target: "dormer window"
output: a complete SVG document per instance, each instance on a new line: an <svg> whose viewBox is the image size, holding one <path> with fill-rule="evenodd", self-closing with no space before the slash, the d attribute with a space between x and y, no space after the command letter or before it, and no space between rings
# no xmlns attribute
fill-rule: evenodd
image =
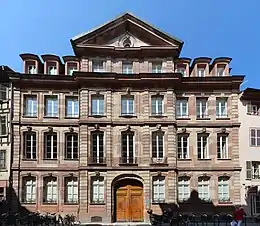
<svg viewBox="0 0 260 226"><path fill-rule="evenodd" d="M205 77L205 66L198 66L197 71L197 76L200 77Z"/></svg>
<svg viewBox="0 0 260 226"><path fill-rule="evenodd" d="M220 65L218 65L217 68L217 76L223 76L224 75L225 67Z"/></svg>
<svg viewBox="0 0 260 226"><path fill-rule="evenodd" d="M93 72L104 72L104 62L100 60L96 60L92 62Z"/></svg>
<svg viewBox="0 0 260 226"><path fill-rule="evenodd" d="M128 61L126 61L122 63L122 73L125 74L132 74L133 72L133 63Z"/></svg>
<svg viewBox="0 0 260 226"><path fill-rule="evenodd" d="M27 73L30 74L36 74L36 68L35 64L28 64L27 67Z"/></svg>
<svg viewBox="0 0 260 226"><path fill-rule="evenodd" d="M73 72L76 71L77 71L77 64L71 63L69 63L67 67L67 74L69 75L73 75Z"/></svg>
<svg viewBox="0 0 260 226"><path fill-rule="evenodd" d="M152 73L162 73L162 63L160 62L153 62L152 65Z"/></svg>
<svg viewBox="0 0 260 226"><path fill-rule="evenodd" d="M52 63L54 64L48 64L47 71L49 75L57 75L57 68L56 64Z"/></svg>
<svg viewBox="0 0 260 226"><path fill-rule="evenodd" d="M183 77L186 77L186 66L184 65L177 65L176 73L177 71L177 73L181 73Z"/></svg>

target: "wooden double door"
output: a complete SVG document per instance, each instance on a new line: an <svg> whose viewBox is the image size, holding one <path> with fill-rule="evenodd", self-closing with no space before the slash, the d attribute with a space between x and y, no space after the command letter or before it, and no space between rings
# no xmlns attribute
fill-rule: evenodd
<svg viewBox="0 0 260 226"><path fill-rule="evenodd" d="M115 192L115 207L116 221L119 222L142 222L143 220L143 187L141 183L141 182L133 180L124 180L117 185Z"/></svg>

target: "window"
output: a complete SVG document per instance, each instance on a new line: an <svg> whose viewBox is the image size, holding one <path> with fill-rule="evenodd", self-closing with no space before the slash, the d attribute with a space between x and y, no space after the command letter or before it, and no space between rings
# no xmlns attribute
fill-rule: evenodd
<svg viewBox="0 0 260 226"><path fill-rule="evenodd" d="M186 69L185 65L179 65L178 67L177 65L176 71L177 73L181 73L183 77L186 77Z"/></svg>
<svg viewBox="0 0 260 226"><path fill-rule="evenodd" d="M229 178L225 177L219 177L218 182L218 192L219 202L228 202L230 201L229 190Z"/></svg>
<svg viewBox="0 0 260 226"><path fill-rule="evenodd" d="M251 201L250 199L251 203L251 211L253 212L250 212L254 215L258 215L260 212L260 195L258 192L257 194L251 195Z"/></svg>
<svg viewBox="0 0 260 226"><path fill-rule="evenodd" d="M0 100L3 101L7 99L7 89L6 85L2 84L0 84Z"/></svg>
<svg viewBox="0 0 260 226"><path fill-rule="evenodd" d="M104 177L103 177L97 176L99 177L92 177L92 203L104 203L105 199L104 201Z"/></svg>
<svg viewBox="0 0 260 226"><path fill-rule="evenodd" d="M29 64L27 67L28 74L37 74L36 70L36 66L33 64Z"/></svg>
<svg viewBox="0 0 260 226"><path fill-rule="evenodd" d="M248 102L247 107L247 113L251 115L259 115L259 110L260 106L259 108L260 104L258 103L256 103Z"/></svg>
<svg viewBox="0 0 260 226"><path fill-rule="evenodd" d="M78 203L78 181L76 177L69 177L65 178L65 203Z"/></svg>
<svg viewBox="0 0 260 226"><path fill-rule="evenodd" d="M208 134L198 134L197 139L197 147L198 155L198 159L208 159Z"/></svg>
<svg viewBox="0 0 260 226"><path fill-rule="evenodd" d="M4 200L5 198L5 191L4 187L0 187L0 202Z"/></svg>
<svg viewBox="0 0 260 226"><path fill-rule="evenodd" d="M55 65L51 65L49 66L48 67L48 74L51 75L57 75L57 67Z"/></svg>
<svg viewBox="0 0 260 226"><path fill-rule="evenodd" d="M179 99L178 101L177 99L176 110L176 117L179 118L183 118L188 117L189 113L188 115L188 99Z"/></svg>
<svg viewBox="0 0 260 226"><path fill-rule="evenodd" d="M28 132L24 133L24 158L27 159L35 160L36 158L36 133L34 132Z"/></svg>
<svg viewBox="0 0 260 226"><path fill-rule="evenodd" d="M163 113L163 96L155 95L157 96L152 96L152 115L162 115Z"/></svg>
<svg viewBox="0 0 260 226"><path fill-rule="evenodd" d="M125 132L121 134L122 144L122 163L134 163L134 134L131 132Z"/></svg>
<svg viewBox="0 0 260 226"><path fill-rule="evenodd" d="M164 157L164 141L163 143L164 136L163 132L153 132L152 135L152 158L161 159Z"/></svg>
<svg viewBox="0 0 260 226"><path fill-rule="evenodd" d="M6 120L6 116L0 116L0 124L1 122L0 131L0 135L7 135L7 129L6 122L7 124Z"/></svg>
<svg viewBox="0 0 260 226"><path fill-rule="evenodd" d="M6 151L4 150L0 150L0 169L6 169Z"/></svg>
<svg viewBox="0 0 260 226"><path fill-rule="evenodd" d="M162 73L162 63L160 62L156 62L152 63L152 73Z"/></svg>
<svg viewBox="0 0 260 226"><path fill-rule="evenodd" d="M27 203L36 203L36 179L35 177L27 176L29 177L24 177L22 183L23 184L22 191L22 202Z"/></svg>
<svg viewBox="0 0 260 226"><path fill-rule="evenodd" d="M93 72L104 72L104 62L99 60L95 60L97 61L93 61L92 68L93 66Z"/></svg>
<svg viewBox="0 0 260 226"><path fill-rule="evenodd" d="M72 74L73 76L73 72L76 71L77 71L77 64L75 63L68 63L67 72L67 74L71 76Z"/></svg>
<svg viewBox="0 0 260 226"><path fill-rule="evenodd" d="M178 178L178 200L182 202L183 201L185 201L189 199L190 195L190 181L188 177L182 177Z"/></svg>
<svg viewBox="0 0 260 226"><path fill-rule="evenodd" d="M260 179L260 162L254 161L249 165L251 165L251 169L249 169L252 173L252 179Z"/></svg>
<svg viewBox="0 0 260 226"><path fill-rule="evenodd" d="M104 134L101 132L94 132L90 135L92 135L92 155L91 157L92 163L103 163L104 161Z"/></svg>
<svg viewBox="0 0 260 226"><path fill-rule="evenodd" d="M209 178L207 177L199 177L198 180L198 195L201 200L208 201L210 200L210 195Z"/></svg>
<svg viewBox="0 0 260 226"><path fill-rule="evenodd" d="M104 115L104 96L102 95L92 95L92 99L91 112L92 115Z"/></svg>
<svg viewBox="0 0 260 226"><path fill-rule="evenodd" d="M123 62L122 65L122 73L125 74L133 74L133 63L131 62Z"/></svg>
<svg viewBox="0 0 260 226"><path fill-rule="evenodd" d="M160 176L156 177L158 176L154 177L153 178L153 202L157 203L161 203L165 202L165 177Z"/></svg>
<svg viewBox="0 0 260 226"><path fill-rule="evenodd" d="M71 159L69 160L78 159L78 134L74 133L69 133L65 135L66 142L65 140L66 146L66 159Z"/></svg>
<svg viewBox="0 0 260 226"><path fill-rule="evenodd" d="M196 108L197 118L200 119L206 118L208 117L207 112L207 99L199 98L197 98L196 101Z"/></svg>
<svg viewBox="0 0 260 226"><path fill-rule="evenodd" d="M205 77L205 68L203 67L198 67L197 70L197 76L200 77Z"/></svg>
<svg viewBox="0 0 260 226"><path fill-rule="evenodd" d="M36 117L37 115L37 96L33 96L35 95L31 96L25 96L24 101L24 116L29 117Z"/></svg>
<svg viewBox="0 0 260 226"><path fill-rule="evenodd" d="M223 76L224 75L225 67L222 67L218 66L217 69L217 76Z"/></svg>
<svg viewBox="0 0 260 226"><path fill-rule="evenodd" d="M134 97L132 96L122 96L121 99L121 114L124 115L134 115Z"/></svg>
<svg viewBox="0 0 260 226"><path fill-rule="evenodd" d="M227 99L225 98L217 98L216 101L216 108L217 118L223 118L227 117Z"/></svg>
<svg viewBox="0 0 260 226"><path fill-rule="evenodd" d="M44 183L44 191L43 202L46 203L57 203L58 193L57 182L57 178L52 176L48 176L50 177L46 177L43 179Z"/></svg>
<svg viewBox="0 0 260 226"><path fill-rule="evenodd" d="M45 96L45 117L58 117L58 97L56 96Z"/></svg>
<svg viewBox="0 0 260 226"><path fill-rule="evenodd" d="M44 158L47 159L57 159L57 134L55 133L46 133L44 137Z"/></svg>
<svg viewBox="0 0 260 226"><path fill-rule="evenodd" d="M189 159L189 149L188 134L178 134L177 138L178 140L178 158L181 159Z"/></svg>
<svg viewBox="0 0 260 226"><path fill-rule="evenodd" d="M217 153L218 159L228 159L228 139L227 134L218 134L217 137Z"/></svg>
<svg viewBox="0 0 260 226"><path fill-rule="evenodd" d="M79 113L79 110L78 97L67 97L66 100L66 117L69 117L74 118L78 117Z"/></svg>
<svg viewBox="0 0 260 226"><path fill-rule="evenodd" d="M250 129L250 145L253 146L260 146L260 128L256 129L258 128L254 128Z"/></svg>

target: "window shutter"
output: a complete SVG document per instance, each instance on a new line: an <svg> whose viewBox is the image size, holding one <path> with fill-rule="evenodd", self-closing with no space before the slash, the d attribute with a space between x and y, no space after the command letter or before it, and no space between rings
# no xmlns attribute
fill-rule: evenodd
<svg viewBox="0 0 260 226"><path fill-rule="evenodd" d="M250 161L246 161L246 178L249 180L253 179L252 178L252 162Z"/></svg>

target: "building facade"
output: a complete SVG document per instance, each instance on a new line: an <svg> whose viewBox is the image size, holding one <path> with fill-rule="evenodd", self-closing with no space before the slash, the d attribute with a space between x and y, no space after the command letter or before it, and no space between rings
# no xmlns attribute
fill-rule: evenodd
<svg viewBox="0 0 260 226"><path fill-rule="evenodd" d="M241 124L240 131L240 137L249 139L241 139L240 144L240 164L242 168L241 175L241 181L242 187L241 198L242 204L246 205L247 214L254 216L260 214L260 196L259 192L260 186L260 154L258 153L260 149L260 131L259 110L259 106L260 90L258 89L247 88L241 93L240 97L239 108L239 112Z"/></svg>
<svg viewBox="0 0 260 226"><path fill-rule="evenodd" d="M220 206L229 206L240 204L240 200L239 131L238 103L239 99L239 87L243 80L244 76L231 76L229 65L231 58L221 57L213 60L207 57L192 59L180 57L183 42L160 31L128 13L92 31L73 38L71 42L75 55L60 57L53 55L20 54L24 64L24 73L12 77L14 109L13 116L13 188L18 198L13 200L14 207L20 205L32 211L74 213L83 222L148 221L146 210L150 208L157 212L166 204L189 203L194 193L205 205Z"/></svg>

